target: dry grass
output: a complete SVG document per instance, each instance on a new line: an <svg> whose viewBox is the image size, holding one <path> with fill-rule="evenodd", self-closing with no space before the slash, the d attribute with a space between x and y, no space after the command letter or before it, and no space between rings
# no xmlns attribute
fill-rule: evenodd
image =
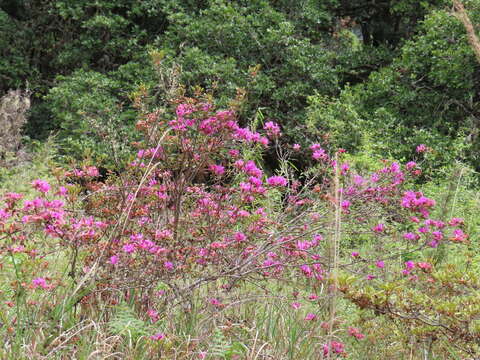
<svg viewBox="0 0 480 360"><path fill-rule="evenodd" d="M18 90L10 90L7 94L0 98L0 166L11 166L17 164L21 161L26 159L27 155L22 149L22 129L27 121L27 113L30 107L30 102L29 93Z"/></svg>

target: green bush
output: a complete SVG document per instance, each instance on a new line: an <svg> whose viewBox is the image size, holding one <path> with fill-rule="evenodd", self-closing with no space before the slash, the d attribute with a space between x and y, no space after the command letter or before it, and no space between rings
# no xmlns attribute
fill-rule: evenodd
<svg viewBox="0 0 480 360"><path fill-rule="evenodd" d="M478 93L478 83L475 79L480 75L480 68L468 43L463 25L446 11L438 10L432 12L421 25L418 35L403 46L399 57L394 60L392 64L371 74L366 82L343 90L338 99L327 101L321 96L312 98L309 113L311 123L321 127L325 122L333 133L338 143L343 145L347 142L352 150L362 150L358 139L370 139L376 152L385 157L391 157L401 160L410 160L414 158L416 145L423 143L432 148L430 166L437 168L450 164L457 158L462 158L478 170L480 166L478 155L479 142L478 137L479 128L477 119L479 110L476 100ZM353 133L340 140L336 134L336 127L342 129L347 126ZM476 10L480 3L472 2L472 10ZM476 13L472 11L474 19Z"/></svg>

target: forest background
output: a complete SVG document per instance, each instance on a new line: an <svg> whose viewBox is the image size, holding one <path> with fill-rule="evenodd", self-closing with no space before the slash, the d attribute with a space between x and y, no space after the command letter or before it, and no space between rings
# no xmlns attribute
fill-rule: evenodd
<svg viewBox="0 0 480 360"><path fill-rule="evenodd" d="M142 358L309 359L343 357L355 359L461 359L478 355L480 334L479 257L478 252L480 141L480 64L474 44L480 13L480 1L414 0L195 0L0 0L0 180L5 201L0 248L0 269L9 275L0 282L0 334L7 345L0 352L1 358L62 358L66 353L75 358ZM103 299L105 274L72 275L92 265L86 252L105 248L100 235L86 248L59 243L44 257L31 256L32 249L43 248L38 222L28 233L36 242L29 245L26 227L31 224L12 208L12 194L24 194L27 199L49 191L41 180L66 185L76 213L100 219L99 204L84 200L105 184L119 181L124 187L144 184L143 176L128 172L138 150L156 136L143 134L142 122L151 114L169 119L211 110L198 107L206 103L216 109L231 109L240 128L267 133L274 148L239 148L242 159L255 162L271 187L297 182L320 197L311 205L328 213L317 255L326 259L321 272L302 257L300 262L290 265L306 278L291 273L253 290L261 281L255 278L227 293L221 279L230 263L225 263L212 285L208 279L187 312L173 282L173 263L198 281L199 273L182 257L162 259L166 274L157 274L151 284L123 284L118 278L108 283L123 294ZM414 214L403 213L371 201L358 193L348 201L347 185L369 174L400 174L397 164L412 178L384 185L410 187L384 196ZM235 188L243 185L240 171L256 173L223 160L227 147L204 158L209 168L192 170L191 187L203 186L210 195L212 182ZM275 190L243 210L266 209L278 220L289 197ZM176 293L159 305L132 288ZM191 169L172 160L164 165L178 185L187 181L177 174ZM388 276L385 264L401 239L418 242L403 249L387 268L401 278ZM167 137L171 157L180 159L186 142ZM243 299L260 295L271 296L260 308ZM216 161L233 171L220 181L205 172L221 177L224 172L208 162ZM432 206L423 197L437 200L431 218L423 213ZM179 214L164 225L177 231ZM126 206L116 216L116 224L133 208ZM93 169L91 175L78 176L72 169ZM454 232L437 234L443 227L431 221L441 221ZM329 158L332 170L318 165L318 160ZM112 251L104 260L110 266L117 264ZM210 249L223 235L204 240ZM307 252L318 245L297 246L296 251ZM227 256L234 258L247 250L239 248ZM56 293L50 301L39 289ZM416 219L427 224L412 231ZM339 234L343 222L352 233ZM121 273L137 276L138 267ZM259 244L244 231L252 247ZM193 107L181 113L181 103ZM421 202L409 206L409 196ZM194 237L204 233L189 228ZM47 275L35 277L41 267ZM173 299L182 305L170 309ZM465 17L474 25L466 29ZM189 217L199 209L188 208ZM31 313L32 304L42 311ZM220 265L218 258L208 266Z"/></svg>

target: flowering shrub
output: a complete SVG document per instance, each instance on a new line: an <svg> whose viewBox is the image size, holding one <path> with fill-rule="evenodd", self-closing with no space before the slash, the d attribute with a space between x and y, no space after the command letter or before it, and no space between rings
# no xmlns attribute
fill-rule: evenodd
<svg viewBox="0 0 480 360"><path fill-rule="evenodd" d="M85 306L95 307L100 302L116 305L126 301L133 302L144 319L155 328L149 339L160 342L169 336L158 327L167 310L181 303L188 312L199 300L210 311L222 311L229 306L228 295L245 283L255 284L266 291L270 282L293 283L302 293L278 297L300 312L303 303L313 303L319 306L303 314L303 322L323 335L314 346L325 356L346 356L347 352L341 336L337 335L343 324L333 314L329 326L317 325L323 302L329 302L340 293L361 308L366 308L416 324L421 321L430 327L420 334L463 341L467 353L478 338L478 328L464 328L460 323L469 321L478 310L472 310L461 319L450 317L457 309L443 301L431 308L427 303L428 294L443 291L438 285L452 274L438 272L427 256L438 247L468 241L461 219L452 219L448 222L430 218L436 202L419 192L406 189L407 180L418 175L416 166L385 162L383 168L367 176L354 173L347 163L339 164L342 150L332 153L313 143L305 153L317 164L301 182L286 168L283 173L268 176L255 161L243 156L248 148L261 152L279 140L281 133L278 124L267 122L262 133L239 126L233 110L216 110L211 103L200 99L183 99L170 119L162 119L157 112L145 114L137 123L137 128L143 135L143 141L135 144L139 151L129 163L125 172L102 182L94 165L73 169L59 176L58 187L38 178L31 184L39 196L28 201L16 193L6 193L0 213L0 229L6 245L2 249L2 266L14 266L17 280L12 283L12 293L18 302L26 290L51 292L66 285L67 278L42 278L42 269L47 267L58 249L69 252L68 274L76 288L84 288L86 293L77 299ZM338 244L332 243L331 238L339 239L340 233L349 246L371 244L361 251L354 251L346 262L337 263ZM451 290L441 295L461 293L475 286L459 274ZM359 341L365 337L361 330L350 326L342 333ZM423 297L408 298L407 288L422 291ZM33 264L29 273L20 267L28 261ZM469 299L472 309L479 308L478 299ZM211 283L217 285L206 293L200 289ZM84 185L83 190L69 183L75 181ZM447 324L437 317L448 316ZM81 199L84 208L77 208Z"/></svg>

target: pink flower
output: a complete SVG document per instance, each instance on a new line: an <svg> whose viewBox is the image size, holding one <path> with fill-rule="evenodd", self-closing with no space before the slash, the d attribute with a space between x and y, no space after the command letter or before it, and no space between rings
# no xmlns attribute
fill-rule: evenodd
<svg viewBox="0 0 480 360"><path fill-rule="evenodd" d="M266 180L268 185L273 186L286 186L288 182L284 177L280 176L274 176L272 177L271 177Z"/></svg>
<svg viewBox="0 0 480 360"><path fill-rule="evenodd" d="M45 181L40 179L37 179L32 182L32 186L37 190L43 193L47 193L50 189L50 187L49 183Z"/></svg>
<svg viewBox="0 0 480 360"><path fill-rule="evenodd" d="M415 267L415 263L412 261L407 261L406 263L405 261L405 265L406 269L410 270L414 268Z"/></svg>
<svg viewBox="0 0 480 360"><path fill-rule="evenodd" d="M258 187L263 185L263 183L261 179L251 176L250 178L249 176L249 182L250 184Z"/></svg>
<svg viewBox="0 0 480 360"><path fill-rule="evenodd" d="M129 254L133 253L135 250L135 245L130 243L129 243L127 244L126 244L122 247L123 251Z"/></svg>
<svg viewBox="0 0 480 360"><path fill-rule="evenodd" d="M256 165L253 161L250 160L243 164L243 169L248 175L259 178L262 177L262 172ZM239 162L243 162L240 160L236 161Z"/></svg>
<svg viewBox="0 0 480 360"><path fill-rule="evenodd" d="M351 251L351 256L354 258L360 257L358 256L360 255L359 252L353 251L352 253Z"/></svg>
<svg viewBox="0 0 480 360"><path fill-rule="evenodd" d="M413 241L416 240L417 240L421 237L417 234L413 233L409 232L410 233L407 233L403 235L404 239Z"/></svg>
<svg viewBox="0 0 480 360"><path fill-rule="evenodd" d="M34 288L40 287L44 289L48 289L48 286L45 279L41 277L31 280Z"/></svg>
<svg viewBox="0 0 480 360"><path fill-rule="evenodd" d="M353 327L349 327L348 330L349 335L354 337L359 340L363 339L365 336L365 335L361 333L358 329Z"/></svg>
<svg viewBox="0 0 480 360"><path fill-rule="evenodd" d="M464 222L465 221L461 218L453 218L449 221L449 225L454 226L462 225Z"/></svg>
<svg viewBox="0 0 480 360"><path fill-rule="evenodd" d="M281 135L280 128L278 124L274 122L270 121L266 123L265 124L263 128L263 129L267 131L268 136L273 137L277 137Z"/></svg>
<svg viewBox="0 0 480 360"><path fill-rule="evenodd" d="M428 247L429 246L433 248L437 248L439 243L438 242L437 240L432 240L428 243Z"/></svg>
<svg viewBox="0 0 480 360"><path fill-rule="evenodd" d="M167 337L166 336L166 335L162 333L158 333L156 334L155 334L151 336L150 337L151 340L158 341L162 340Z"/></svg>
<svg viewBox="0 0 480 360"><path fill-rule="evenodd" d="M417 167L417 163L413 161L411 161L407 163L406 166L407 169L410 170Z"/></svg>
<svg viewBox="0 0 480 360"><path fill-rule="evenodd" d="M298 302L293 302L292 304L291 302L291 307L296 310L300 308L301 306L302 305Z"/></svg>
<svg viewBox="0 0 480 360"><path fill-rule="evenodd" d="M210 304L216 307L222 307L223 305L218 299L214 298L210 298L209 301Z"/></svg>
<svg viewBox="0 0 480 360"><path fill-rule="evenodd" d="M313 276L313 272L309 265L303 264L305 265L301 265L300 268L304 275L309 278Z"/></svg>
<svg viewBox="0 0 480 360"><path fill-rule="evenodd" d="M268 257L273 259L278 257L278 254L274 252L268 252L267 255Z"/></svg>
<svg viewBox="0 0 480 360"><path fill-rule="evenodd" d="M342 175L345 175L348 171L350 168L349 164L347 163L343 163L341 166L341 171Z"/></svg>
<svg viewBox="0 0 480 360"><path fill-rule="evenodd" d="M329 352L329 345L327 344L323 344L322 349L323 347L323 356L326 357L328 356Z"/></svg>
<svg viewBox="0 0 480 360"><path fill-rule="evenodd" d="M164 268L169 271L172 271L174 268L174 264L172 262L166 261L168 262L164 262Z"/></svg>
<svg viewBox="0 0 480 360"><path fill-rule="evenodd" d="M456 229L453 231L454 237L451 238L451 240L457 242L461 242L465 241L468 237L468 235L464 233L461 229Z"/></svg>
<svg viewBox="0 0 480 360"><path fill-rule="evenodd" d="M87 175L92 177L96 177L100 175L99 171L98 170L95 166L90 166L85 169L86 176Z"/></svg>
<svg viewBox="0 0 480 360"><path fill-rule="evenodd" d="M152 309L148 309L147 314L151 320L151 321L155 323L156 322L159 320L159 314L156 310Z"/></svg>
<svg viewBox="0 0 480 360"><path fill-rule="evenodd" d="M298 151L302 148L301 147L299 144L294 144L293 146L293 150Z"/></svg>
<svg viewBox="0 0 480 360"><path fill-rule="evenodd" d="M385 265L384 261L377 261L376 263L376 267L383 269L385 266Z"/></svg>
<svg viewBox="0 0 480 360"><path fill-rule="evenodd" d="M375 232L380 233L384 231L385 229L385 225L380 223L376 225L371 229Z"/></svg>
<svg viewBox="0 0 480 360"><path fill-rule="evenodd" d="M312 158L315 160L324 160L328 157L325 151L326 150L320 149L313 151Z"/></svg>
<svg viewBox="0 0 480 360"><path fill-rule="evenodd" d="M62 186L61 186L58 191L57 194L61 196L64 196L68 194L68 189L66 187Z"/></svg>
<svg viewBox="0 0 480 360"><path fill-rule="evenodd" d="M317 317L316 315L312 313L308 313L305 318L305 321L314 321L318 318Z"/></svg>
<svg viewBox="0 0 480 360"><path fill-rule="evenodd" d="M324 344L323 347L323 354L325 358L329 353L331 348L333 353L342 354L345 352L344 345L344 344L340 342L333 341L329 344Z"/></svg>
<svg viewBox="0 0 480 360"><path fill-rule="evenodd" d="M351 205L351 202L347 200L343 200L345 201L342 201L341 206L343 210L348 210Z"/></svg>
<svg viewBox="0 0 480 360"><path fill-rule="evenodd" d="M301 240L297 241L296 245L298 249L303 251L307 250L311 247L311 243L308 241L299 241Z"/></svg>
<svg viewBox="0 0 480 360"><path fill-rule="evenodd" d="M355 185L360 186L364 184L365 183L365 179L361 176L356 174L353 178L354 180Z"/></svg>
<svg viewBox="0 0 480 360"><path fill-rule="evenodd" d="M119 261L119 257L116 255L114 255L110 257L110 262L112 265L116 265Z"/></svg>
<svg viewBox="0 0 480 360"><path fill-rule="evenodd" d="M418 153L422 153L426 152L428 148L427 147L426 145L422 144L421 144L416 147L416 152Z"/></svg>
<svg viewBox="0 0 480 360"><path fill-rule="evenodd" d="M418 230L419 232L424 234L428 232L428 228L426 227L422 227L418 228Z"/></svg>
<svg viewBox="0 0 480 360"><path fill-rule="evenodd" d="M176 112L177 116L182 117L189 114L193 112L193 106L189 104L179 104L176 110Z"/></svg>
<svg viewBox="0 0 480 360"><path fill-rule="evenodd" d="M212 164L209 168L215 175L220 176L224 174L225 173L225 169L224 166Z"/></svg>
<svg viewBox="0 0 480 360"><path fill-rule="evenodd" d="M432 268L432 264L425 262L420 262L416 264L418 265L417 266L422 269L427 270L431 270Z"/></svg>
<svg viewBox="0 0 480 360"><path fill-rule="evenodd" d="M12 201L16 201L23 198L23 195L18 193L10 192L9 192L5 194L5 198L8 200Z"/></svg>
<svg viewBox="0 0 480 360"><path fill-rule="evenodd" d="M14 253L24 252L27 249L22 245L18 246L17 246L10 249L11 252Z"/></svg>
<svg viewBox="0 0 480 360"><path fill-rule="evenodd" d="M247 237L244 233L240 232L236 232L234 236L235 240L235 241L240 242L246 241Z"/></svg>
<svg viewBox="0 0 480 360"><path fill-rule="evenodd" d="M334 353L340 354L345 352L344 348L344 344L339 342L333 341L331 343L331 347Z"/></svg>
<svg viewBox="0 0 480 360"><path fill-rule="evenodd" d="M240 154L239 150L235 149L232 149L228 151L229 155L233 158L235 158L239 156Z"/></svg>

